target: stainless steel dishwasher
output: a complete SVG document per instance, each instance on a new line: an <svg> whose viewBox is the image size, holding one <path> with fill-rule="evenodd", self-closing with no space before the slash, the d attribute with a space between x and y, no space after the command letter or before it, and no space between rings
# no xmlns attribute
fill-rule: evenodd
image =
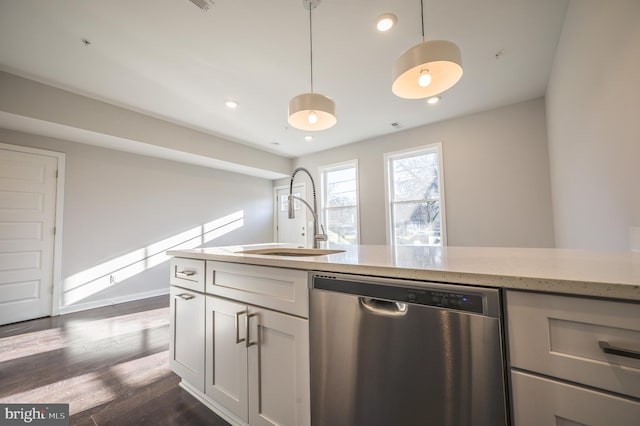
<svg viewBox="0 0 640 426"><path fill-rule="evenodd" d="M505 425L508 421L505 385L500 293L495 289L337 274L313 273L310 303L311 416L313 426L401 425L442 426L455 425L492 426Z"/></svg>

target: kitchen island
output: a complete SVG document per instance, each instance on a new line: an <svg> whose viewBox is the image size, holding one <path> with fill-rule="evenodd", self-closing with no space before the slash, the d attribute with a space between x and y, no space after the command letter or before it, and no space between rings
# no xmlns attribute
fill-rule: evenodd
<svg viewBox="0 0 640 426"><path fill-rule="evenodd" d="M338 246L332 247L345 252L322 256L297 257L244 254L238 252L261 248L284 247L288 245L265 244L261 245L237 246L168 251L169 256L296 269L321 271L475 285L524 290L528 290L640 301L640 252L604 252L584 250L540 249L522 248L432 247L419 246L399 247L376 245Z"/></svg>
<svg viewBox="0 0 640 426"><path fill-rule="evenodd" d="M182 386L234 424L309 424L309 272L321 272L409 280L418 287L423 283L445 283L497 288L504 296L504 344L509 353L505 372L511 397L510 416L514 424L555 424L557 417L587 424L633 424L640 420L640 363L636 356L640 348L640 253L514 248L348 246L330 247L341 252L320 256L291 256L245 253L249 250L290 247L285 245L254 245L169 251L172 257L172 368L183 377Z"/></svg>

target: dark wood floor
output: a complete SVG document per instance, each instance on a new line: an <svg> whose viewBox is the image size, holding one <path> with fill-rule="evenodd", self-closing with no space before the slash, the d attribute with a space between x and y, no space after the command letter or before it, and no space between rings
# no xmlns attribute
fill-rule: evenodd
<svg viewBox="0 0 640 426"><path fill-rule="evenodd" d="M169 296L154 298L50 318L37 319L0 327L0 403L70 403L71 425L205 425L224 426L229 425L179 387L179 378L170 371L168 363L169 319Z"/></svg>

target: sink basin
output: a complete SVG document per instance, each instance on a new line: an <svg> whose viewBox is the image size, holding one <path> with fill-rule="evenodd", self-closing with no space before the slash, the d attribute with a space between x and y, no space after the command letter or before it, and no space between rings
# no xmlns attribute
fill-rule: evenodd
<svg viewBox="0 0 640 426"><path fill-rule="evenodd" d="M293 257L308 256L320 256L344 252L346 250L317 249L313 248L271 248L247 250L235 252L241 254L265 255L272 256L289 256Z"/></svg>

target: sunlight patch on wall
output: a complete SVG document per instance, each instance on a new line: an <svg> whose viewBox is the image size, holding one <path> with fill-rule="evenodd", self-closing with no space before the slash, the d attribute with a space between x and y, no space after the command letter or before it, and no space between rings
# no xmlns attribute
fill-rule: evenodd
<svg viewBox="0 0 640 426"><path fill-rule="evenodd" d="M132 277L169 260L169 256L165 255L167 250L190 249L199 247L220 237L244 226L244 211L241 210L182 232L128 253L65 278L63 282L63 297L62 306L68 306L79 302L107 288Z"/></svg>

